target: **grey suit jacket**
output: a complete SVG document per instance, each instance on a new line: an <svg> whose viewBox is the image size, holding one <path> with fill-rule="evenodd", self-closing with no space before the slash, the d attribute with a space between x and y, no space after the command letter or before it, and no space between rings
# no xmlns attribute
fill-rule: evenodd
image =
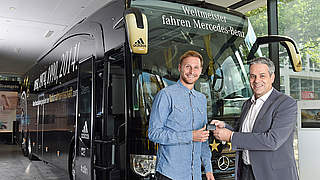
<svg viewBox="0 0 320 180"><path fill-rule="evenodd" d="M250 161L256 180L297 180L298 176L296 166L294 155L293 144L294 134L297 117L297 107L296 100L274 89L263 105L256 119L251 133L242 133L241 128L244 120L251 105L250 99L245 102L242 108L242 111L238 125L232 137L232 148L237 151L236 160L236 172L238 174L239 167L242 163L242 150L249 150ZM237 180L239 176L235 175Z"/></svg>

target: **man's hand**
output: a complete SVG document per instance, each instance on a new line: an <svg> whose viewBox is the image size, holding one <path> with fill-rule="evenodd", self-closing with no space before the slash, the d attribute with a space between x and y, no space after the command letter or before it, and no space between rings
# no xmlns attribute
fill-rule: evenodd
<svg viewBox="0 0 320 180"><path fill-rule="evenodd" d="M215 179L212 172L207 172L206 175L207 180L215 180Z"/></svg>
<svg viewBox="0 0 320 180"><path fill-rule="evenodd" d="M226 141L230 142L231 140L232 131L228 129L224 128L217 128L217 129L213 131L215 138L222 141Z"/></svg>
<svg viewBox="0 0 320 180"><path fill-rule="evenodd" d="M211 124L215 124L217 128L225 128L225 123L222 121L217 120L213 120L209 123Z"/></svg>
<svg viewBox="0 0 320 180"><path fill-rule="evenodd" d="M193 141L198 142L204 142L208 139L209 135L209 131L205 131L205 125L204 127L198 130L196 130L192 131L192 137Z"/></svg>

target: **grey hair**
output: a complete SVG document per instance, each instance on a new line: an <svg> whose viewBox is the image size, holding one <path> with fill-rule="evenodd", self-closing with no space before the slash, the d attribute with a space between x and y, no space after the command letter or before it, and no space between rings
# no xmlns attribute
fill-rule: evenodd
<svg viewBox="0 0 320 180"><path fill-rule="evenodd" d="M264 64L268 66L268 71L270 75L270 76L275 72L275 68L274 64L269 58L263 57L260 57L256 58L251 61L250 62L250 66L254 64Z"/></svg>

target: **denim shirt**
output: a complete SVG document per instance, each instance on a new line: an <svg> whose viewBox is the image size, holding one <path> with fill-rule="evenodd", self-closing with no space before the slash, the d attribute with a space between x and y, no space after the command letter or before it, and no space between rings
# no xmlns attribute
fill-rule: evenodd
<svg viewBox="0 0 320 180"><path fill-rule="evenodd" d="M207 104L205 95L193 89L190 90L179 81L175 84L167 87L163 89L157 94L153 103L149 124L148 135L149 139L154 142L159 144L159 148L157 154L157 158L156 171L174 180L201 180L201 161L205 168L205 172L212 172L211 153L208 142L192 142L192 131L203 128L207 121Z"/></svg>

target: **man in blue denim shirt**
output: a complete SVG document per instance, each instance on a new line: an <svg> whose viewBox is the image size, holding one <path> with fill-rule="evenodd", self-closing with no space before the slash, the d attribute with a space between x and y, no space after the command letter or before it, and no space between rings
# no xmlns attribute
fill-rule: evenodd
<svg viewBox="0 0 320 180"><path fill-rule="evenodd" d="M207 180L214 180L211 162L211 152L208 143L209 131L205 131L205 125L207 122L207 104L205 95L195 90L194 85L202 71L203 61L202 57L197 51L188 51L180 57L180 62L179 66L180 78L178 82L161 90L157 95L153 103L150 119L148 133L149 139L154 142L159 144L156 168L158 179L193 180L201 180L201 161L205 169Z"/></svg>

